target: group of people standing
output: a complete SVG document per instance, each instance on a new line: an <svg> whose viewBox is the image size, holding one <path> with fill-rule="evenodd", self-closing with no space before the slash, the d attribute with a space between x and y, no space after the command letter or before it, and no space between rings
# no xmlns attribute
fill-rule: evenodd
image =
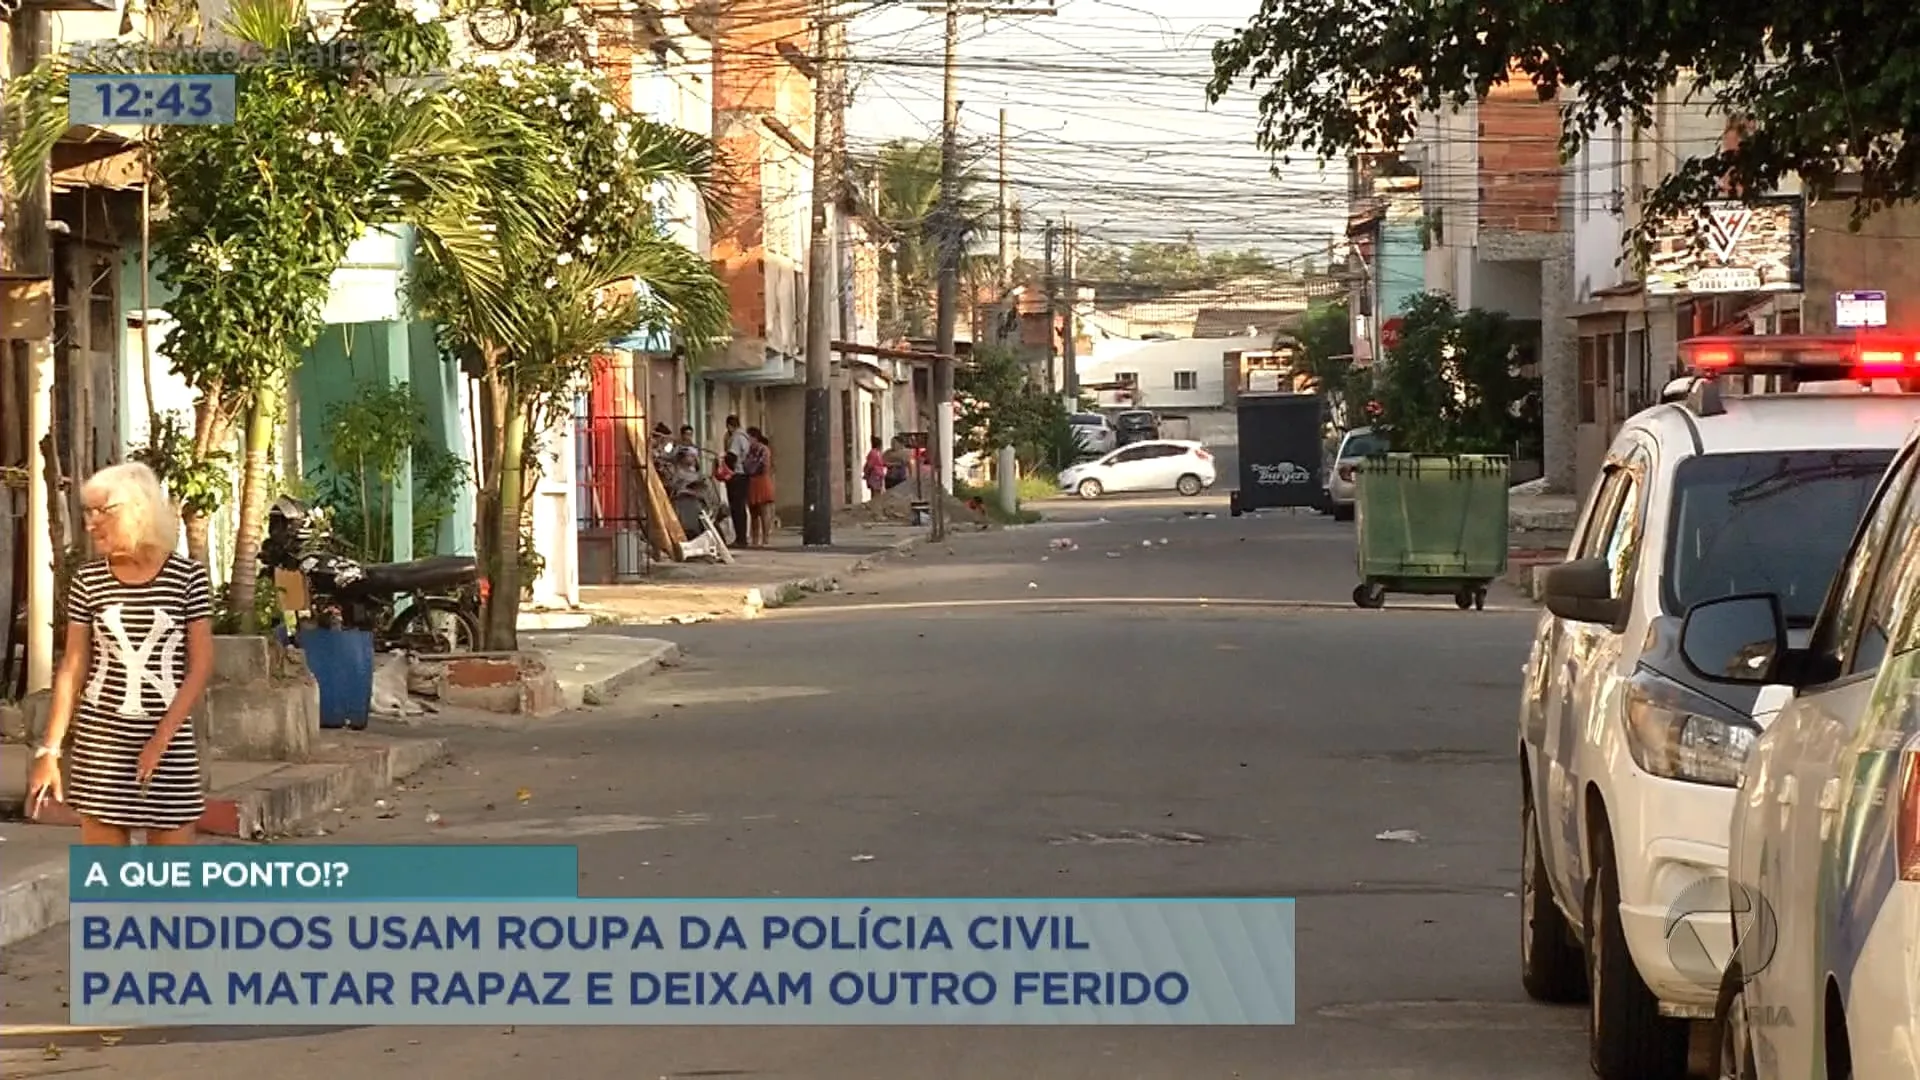
<svg viewBox="0 0 1920 1080"><path fill-rule="evenodd" d="M728 415L725 420L724 453L714 473L724 486L735 546L758 548L770 547L773 525L775 496L773 448L770 441L758 427L742 427L738 415Z"/></svg>

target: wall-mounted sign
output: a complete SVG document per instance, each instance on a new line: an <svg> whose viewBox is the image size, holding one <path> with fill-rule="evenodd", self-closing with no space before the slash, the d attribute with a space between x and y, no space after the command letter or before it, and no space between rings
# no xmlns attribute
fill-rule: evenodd
<svg viewBox="0 0 1920 1080"><path fill-rule="evenodd" d="M1879 328L1887 325L1887 297L1885 291L1844 291L1835 293L1835 326L1840 329Z"/></svg>
<svg viewBox="0 0 1920 1080"><path fill-rule="evenodd" d="M1751 202L1719 201L1704 204L1696 215L1671 222L1656 237L1644 270L1646 289L1651 295L1690 295L1800 290L1804 279L1804 205L1800 196L1773 196Z"/></svg>

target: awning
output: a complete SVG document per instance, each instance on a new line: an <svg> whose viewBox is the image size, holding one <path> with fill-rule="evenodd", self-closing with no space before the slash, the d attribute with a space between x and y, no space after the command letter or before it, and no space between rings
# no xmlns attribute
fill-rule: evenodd
<svg viewBox="0 0 1920 1080"><path fill-rule="evenodd" d="M56 192L90 187L117 191L137 190L147 182L146 160L141 143L104 128L82 126L70 129L54 147L50 158L51 186Z"/></svg>

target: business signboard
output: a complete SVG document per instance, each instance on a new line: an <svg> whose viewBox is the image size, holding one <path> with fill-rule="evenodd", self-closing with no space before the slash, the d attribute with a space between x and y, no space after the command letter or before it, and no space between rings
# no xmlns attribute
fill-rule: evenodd
<svg viewBox="0 0 1920 1080"><path fill-rule="evenodd" d="M1674 219L1657 234L1643 273L1649 295L1690 295L1798 291L1804 284L1804 205L1800 196L1772 196L1750 202L1716 201L1704 204L1695 215Z"/></svg>

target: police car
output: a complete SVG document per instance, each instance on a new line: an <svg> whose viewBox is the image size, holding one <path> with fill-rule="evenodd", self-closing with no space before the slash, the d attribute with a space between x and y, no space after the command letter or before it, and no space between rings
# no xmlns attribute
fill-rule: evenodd
<svg viewBox="0 0 1920 1080"><path fill-rule="evenodd" d="M1789 605L1762 586L1696 605L1687 615L1680 635L1680 655L1702 680L1740 692L1762 683L1787 686L1792 696L1751 752L1732 818L1728 894L1736 945L1722 981L1719 1008L1719 1075L1732 1079L1910 1080L1920 1074L1920 761L1920 456L1920 436L1909 438L1870 502L1828 596L1805 639L1796 640Z"/></svg>
<svg viewBox="0 0 1920 1080"><path fill-rule="evenodd" d="M1784 634L1803 643L1868 501L1920 410L1912 351L1861 338L1746 337L1692 339L1681 346L1693 375L1670 385L1663 401L1628 420L1614 441L1581 515L1569 559L1545 574L1545 607L1526 668L1518 738L1522 782L1522 982L1536 1000L1588 1003L1590 1058L1601 1080L1648 1080L1686 1075L1690 1038L1711 1021L1732 944L1726 882L1729 822L1748 755L1791 691L1763 679L1709 681L1678 652L1683 618L1701 602L1762 591L1777 597Z"/></svg>

